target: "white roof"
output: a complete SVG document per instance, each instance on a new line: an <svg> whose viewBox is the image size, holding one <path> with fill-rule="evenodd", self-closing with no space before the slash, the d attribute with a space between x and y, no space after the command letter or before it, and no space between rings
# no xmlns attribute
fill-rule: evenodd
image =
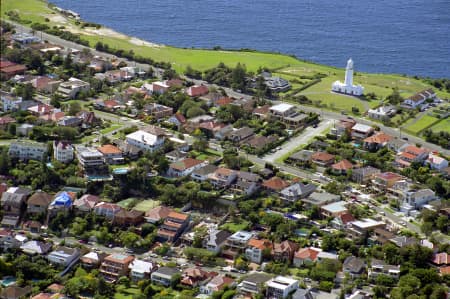
<svg viewBox="0 0 450 299"><path fill-rule="evenodd" d="M317 256L318 258L325 259L337 259L338 257L338 255L333 253L321 251Z"/></svg>
<svg viewBox="0 0 450 299"><path fill-rule="evenodd" d="M351 130L362 132L368 132L372 130L372 127L367 125L361 124L357 123L359 124L357 124L351 128L353 129Z"/></svg>
<svg viewBox="0 0 450 299"><path fill-rule="evenodd" d="M139 130L135 132L127 135L126 138L129 139L135 140L149 145L155 145L158 139L158 137L157 136L147 132L140 130Z"/></svg>
<svg viewBox="0 0 450 299"><path fill-rule="evenodd" d="M273 105L275 106L270 107L270 110L276 111L282 113L287 111L293 107L294 107L293 105L285 103L280 103L282 104Z"/></svg>
<svg viewBox="0 0 450 299"><path fill-rule="evenodd" d="M150 262L146 262L142 260L135 259L129 266L129 270L130 268L133 272L146 273L150 273L154 266L154 264Z"/></svg>
<svg viewBox="0 0 450 299"><path fill-rule="evenodd" d="M333 213L346 211L347 210L346 205L347 203L344 201L341 201L333 203L323 206L322 209L324 209L326 211Z"/></svg>
<svg viewBox="0 0 450 299"><path fill-rule="evenodd" d="M93 259L91 260L99 261L99 258L97 253L95 252L90 252L86 254L82 257L84 258Z"/></svg>
<svg viewBox="0 0 450 299"><path fill-rule="evenodd" d="M253 233L246 231L239 231L237 232L228 238L228 239L233 240L246 242L251 238L253 237Z"/></svg>
<svg viewBox="0 0 450 299"><path fill-rule="evenodd" d="M369 228L373 226L377 226L382 224L386 224L384 222L378 221L368 218L365 219L351 222L352 227L353 226L356 226L362 228Z"/></svg>
<svg viewBox="0 0 450 299"><path fill-rule="evenodd" d="M15 239L20 242L24 242L28 240L28 239L25 235L17 234L16 236L15 234Z"/></svg>
<svg viewBox="0 0 450 299"><path fill-rule="evenodd" d="M283 276L278 276L270 280L266 283L267 285L267 286L279 289L285 289L294 284L298 283L298 280L295 280L295 279Z"/></svg>

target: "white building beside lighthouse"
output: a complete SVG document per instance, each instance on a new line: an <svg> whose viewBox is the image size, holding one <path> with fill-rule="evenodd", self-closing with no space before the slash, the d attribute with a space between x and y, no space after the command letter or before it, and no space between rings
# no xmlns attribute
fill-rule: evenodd
<svg viewBox="0 0 450 299"><path fill-rule="evenodd" d="M347 65L345 75L345 82L343 83L339 80L334 82L332 85L332 91L352 95L358 96L362 95L364 91L364 87L361 85L353 85L353 61L351 58L347 61Z"/></svg>

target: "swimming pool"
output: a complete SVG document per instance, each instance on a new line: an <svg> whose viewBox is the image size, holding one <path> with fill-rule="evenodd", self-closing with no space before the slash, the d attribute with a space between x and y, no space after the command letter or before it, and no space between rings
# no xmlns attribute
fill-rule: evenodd
<svg viewBox="0 0 450 299"><path fill-rule="evenodd" d="M3 287L7 287L15 284L17 280L15 277L9 276L4 277L1 281L0 279L0 283Z"/></svg>
<svg viewBox="0 0 450 299"><path fill-rule="evenodd" d="M113 173L116 174L127 174L129 170L128 168L117 168L113 170Z"/></svg>

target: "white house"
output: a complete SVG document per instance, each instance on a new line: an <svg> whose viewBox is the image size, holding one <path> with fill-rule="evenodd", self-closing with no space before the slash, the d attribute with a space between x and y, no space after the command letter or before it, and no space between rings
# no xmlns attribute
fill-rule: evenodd
<svg viewBox="0 0 450 299"><path fill-rule="evenodd" d="M421 105L428 99L433 99L433 101L436 97L436 96L435 92L431 89L427 89L420 92L404 100L402 106L413 109Z"/></svg>
<svg viewBox="0 0 450 299"><path fill-rule="evenodd" d="M200 288L200 293L203 294L210 296L215 292L222 290L226 286L227 286L231 287L236 285L235 280L230 277L220 274L211 279L206 285L201 285Z"/></svg>
<svg viewBox="0 0 450 299"><path fill-rule="evenodd" d="M138 130L137 132L131 133L126 136L126 142L131 145L135 146L140 149L144 151L147 151L152 152L161 148L164 142L165 138L164 136L161 136L143 131L144 130Z"/></svg>
<svg viewBox="0 0 450 299"><path fill-rule="evenodd" d="M448 161L444 158L441 157L437 154L433 152L434 153L430 153L425 163L431 167L429 168L435 169L440 171L448 167Z"/></svg>
<svg viewBox="0 0 450 299"><path fill-rule="evenodd" d="M203 247L209 251L216 253L216 254L220 252L226 241L231 235L228 231L215 229L210 229L208 233L208 235L203 241Z"/></svg>
<svg viewBox="0 0 450 299"><path fill-rule="evenodd" d="M61 83L58 88L57 93L62 96L62 97L67 99L71 99L75 98L78 94L80 92L88 92L90 88L90 84L87 82L78 79L73 77L70 77L68 81Z"/></svg>
<svg viewBox="0 0 450 299"><path fill-rule="evenodd" d="M247 247L245 251L245 255L249 261L259 264L263 261L264 250L268 250L271 251L272 249L272 244L269 240L265 239L259 239L251 238L247 244Z"/></svg>
<svg viewBox="0 0 450 299"><path fill-rule="evenodd" d="M54 159L60 162L64 163L68 163L72 161L74 157L74 149L72 145L68 142L64 141L54 141L53 144L53 153Z"/></svg>
<svg viewBox="0 0 450 299"><path fill-rule="evenodd" d="M49 253L47 257L50 263L61 266L66 266L73 262L75 260L79 259L80 255L79 249L77 248L71 248L63 246L59 246L57 249Z"/></svg>
<svg viewBox="0 0 450 299"><path fill-rule="evenodd" d="M361 85L353 85L353 60L350 58L347 62L346 70L345 75L345 80L343 83L339 80L334 82L332 85L332 91L347 94L353 95L360 96L362 95L364 91L364 87Z"/></svg>
<svg viewBox="0 0 450 299"><path fill-rule="evenodd" d="M204 161L191 158L185 158L185 159L172 163L169 165L168 174L169 176L176 177L180 177L189 175L194 171L207 165L209 161Z"/></svg>
<svg viewBox="0 0 450 299"><path fill-rule="evenodd" d="M170 286L172 280L176 274L180 273L176 268L162 267L157 270L151 274L151 281L153 284L157 284L165 286Z"/></svg>
<svg viewBox="0 0 450 299"><path fill-rule="evenodd" d="M396 109L394 106L380 106L380 107L373 109L369 109L368 112L368 116L373 119L382 120L387 120L394 116L397 110Z"/></svg>
<svg viewBox="0 0 450 299"><path fill-rule="evenodd" d="M104 159L102 153L95 148L90 147L86 147L80 145L76 147L76 155L79 162L82 166L84 168L92 167L96 167L100 166L104 164Z"/></svg>
<svg viewBox="0 0 450 299"><path fill-rule="evenodd" d="M269 298L273 298L280 299L287 298L289 294L299 288L299 281L294 279L282 276L278 276L266 282L267 291L266 292L266 297Z"/></svg>
<svg viewBox="0 0 450 299"><path fill-rule="evenodd" d="M149 278L151 273L157 269L157 265L155 263L143 261L143 260L134 259L129 265L130 273L130 275L133 281L137 281Z"/></svg>
<svg viewBox="0 0 450 299"><path fill-rule="evenodd" d="M17 97L9 93L2 91L0 91L0 96L2 107L3 112L7 112L9 111L18 109L19 105L22 101L22 99L21 97Z"/></svg>
<svg viewBox="0 0 450 299"><path fill-rule="evenodd" d="M10 157L15 158L22 160L44 160L46 156L47 150L48 148L46 144L32 141L17 140L11 143L9 149L8 153Z"/></svg>
<svg viewBox="0 0 450 299"><path fill-rule="evenodd" d="M101 202L102 203L98 203L94 208L94 212L98 215L104 216L109 219L113 219L116 213L117 214L121 209L121 207L113 203Z"/></svg>

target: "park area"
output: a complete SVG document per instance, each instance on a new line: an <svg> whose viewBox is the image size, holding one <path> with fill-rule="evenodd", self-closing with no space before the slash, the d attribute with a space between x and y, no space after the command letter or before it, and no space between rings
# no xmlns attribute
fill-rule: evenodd
<svg viewBox="0 0 450 299"><path fill-rule="evenodd" d="M404 130L416 135L417 135L424 130L430 127L440 121L440 119L436 118L436 117L428 115L424 115L418 119L412 119L406 123L403 127Z"/></svg>

